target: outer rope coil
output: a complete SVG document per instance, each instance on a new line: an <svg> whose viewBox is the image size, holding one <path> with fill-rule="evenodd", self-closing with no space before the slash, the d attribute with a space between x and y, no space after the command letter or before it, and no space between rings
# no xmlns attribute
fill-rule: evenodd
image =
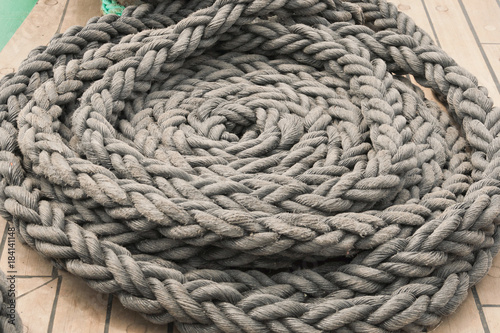
<svg viewBox="0 0 500 333"><path fill-rule="evenodd" d="M454 311L465 299L468 289L485 275L499 246L500 180L500 114L476 79L441 50L410 18L385 1L369 0L350 1L224 0L216 1L177 1L127 8L120 17L110 15L93 19L84 27L74 27L32 52L16 72L0 80L0 213L15 224L20 239L68 271L85 279L94 290L115 294L126 307L161 325L174 321L181 332L420 332ZM448 102L445 113L405 77L409 73Z"/></svg>

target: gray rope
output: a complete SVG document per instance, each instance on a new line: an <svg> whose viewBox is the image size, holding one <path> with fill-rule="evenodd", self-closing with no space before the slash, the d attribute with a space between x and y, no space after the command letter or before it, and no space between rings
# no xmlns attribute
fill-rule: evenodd
<svg viewBox="0 0 500 333"><path fill-rule="evenodd" d="M15 224L19 238L66 270L82 278L96 291L115 294L124 306L159 324L174 322L181 332L417 332L437 324L464 301L468 289L486 274L499 247L500 180L500 114L474 76L456 64L410 18L385 1L216 0L212 1L177 1L126 8L122 17L108 16L92 19L84 28L72 28L31 53L17 72L0 80L0 213ZM403 75L412 74L420 84L432 89L448 103L444 113Z"/></svg>

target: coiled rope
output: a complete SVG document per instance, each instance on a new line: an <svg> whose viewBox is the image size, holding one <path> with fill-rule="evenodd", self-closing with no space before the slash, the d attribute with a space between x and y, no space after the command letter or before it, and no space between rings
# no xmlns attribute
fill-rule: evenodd
<svg viewBox="0 0 500 333"><path fill-rule="evenodd" d="M19 238L61 267L82 278L96 291L115 294L124 306L159 324L174 322L181 332L418 332L437 323L461 304L470 288L486 274L499 247L500 180L500 114L474 76L456 64L410 18L383 0L257 0L219 0L211 1L177 1L127 8L121 17L110 15L93 19L83 28L74 27L32 52L16 72L0 80L0 213L15 224ZM447 111L443 111L408 80L409 73L422 85L431 88L447 102Z"/></svg>

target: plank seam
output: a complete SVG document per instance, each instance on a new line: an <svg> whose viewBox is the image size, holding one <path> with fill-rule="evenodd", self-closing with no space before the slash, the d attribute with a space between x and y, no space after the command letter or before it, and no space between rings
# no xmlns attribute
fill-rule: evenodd
<svg viewBox="0 0 500 333"><path fill-rule="evenodd" d="M20 299L20 298L33 292L37 290L46 285L55 280L55 278L53 278L48 281L37 287L27 292L16 297L16 299Z"/></svg>
<svg viewBox="0 0 500 333"><path fill-rule="evenodd" d="M463 14L467 22L482 56L493 80L496 86L498 92L500 92L500 83L496 74L492 67L490 62L483 48L475 29L470 18L464 5L462 0L458 0L459 4L461 8Z"/></svg>
<svg viewBox="0 0 500 333"><path fill-rule="evenodd" d="M56 32L56 33L60 33L61 32L61 28L64 21L65 17L69 4L70 0L67 0L65 6L65 7L62 14L58 28Z"/></svg>
<svg viewBox="0 0 500 333"><path fill-rule="evenodd" d="M477 310L478 310L481 322L485 333L490 333L490 331L485 317L484 312L482 308L482 304L481 303L475 286L473 286L471 291L476 305Z"/></svg>
<svg viewBox="0 0 500 333"><path fill-rule="evenodd" d="M63 276L58 276L58 282L56 292L54 299L53 305L49 322L47 333L52 333L54 324L56 310L60 291L62 283L62 280Z"/></svg>
<svg viewBox="0 0 500 333"><path fill-rule="evenodd" d="M420 0L422 4L431 28L434 36L435 41L440 48L441 46L441 45L436 31L433 23L426 5L424 1L425 0Z"/></svg>

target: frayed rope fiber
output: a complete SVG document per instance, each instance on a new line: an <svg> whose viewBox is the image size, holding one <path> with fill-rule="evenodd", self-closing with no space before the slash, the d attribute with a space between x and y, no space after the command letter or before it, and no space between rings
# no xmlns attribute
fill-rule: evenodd
<svg viewBox="0 0 500 333"><path fill-rule="evenodd" d="M35 49L16 72L0 80L0 212L17 227L18 238L66 270L84 279L96 291L114 294L123 304L156 324L175 323L180 332L419 332L434 325L464 302L468 289L485 275L499 249L500 180L500 113L477 80L432 42L429 36L393 5L382 0L221 0L213 1L171 1L125 8L122 17L107 15L55 36L48 46ZM447 110L426 99L407 74L442 98Z"/></svg>

